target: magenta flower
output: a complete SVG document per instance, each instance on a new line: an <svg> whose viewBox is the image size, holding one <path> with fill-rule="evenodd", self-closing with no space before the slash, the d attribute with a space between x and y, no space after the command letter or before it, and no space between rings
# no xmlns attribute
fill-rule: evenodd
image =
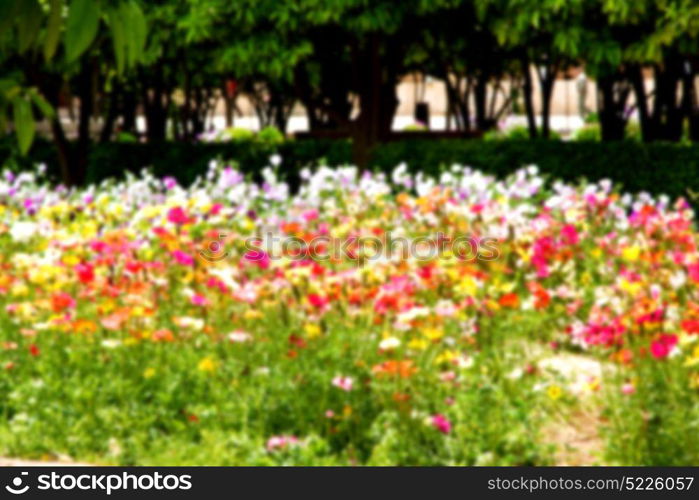
<svg viewBox="0 0 699 500"><path fill-rule="evenodd" d="M185 210L181 207L175 207L170 209L167 217L169 222L178 225L183 225L189 222L189 218Z"/></svg>
<svg viewBox="0 0 699 500"><path fill-rule="evenodd" d="M176 250L171 253L173 257L178 264L185 266L190 266L194 265L194 258L187 253L180 250Z"/></svg>
<svg viewBox="0 0 699 500"><path fill-rule="evenodd" d="M451 432L452 426L451 422L444 415L440 414L436 414L431 417L431 422L432 426L440 432L444 434L448 434Z"/></svg>
<svg viewBox="0 0 699 500"><path fill-rule="evenodd" d="M196 294L192 295L191 300L192 304L199 306L206 306L210 303L208 299L205 297L199 294Z"/></svg>
<svg viewBox="0 0 699 500"><path fill-rule="evenodd" d="M670 334L664 334L659 337L660 338L651 344L651 354L657 359L663 359L667 357L677 343L678 339L676 335Z"/></svg>

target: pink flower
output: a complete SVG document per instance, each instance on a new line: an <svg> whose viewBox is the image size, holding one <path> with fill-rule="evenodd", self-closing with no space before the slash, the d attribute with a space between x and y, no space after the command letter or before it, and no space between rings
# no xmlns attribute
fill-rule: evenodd
<svg viewBox="0 0 699 500"><path fill-rule="evenodd" d="M451 432L452 426L451 422L442 414L436 414L432 416L431 421L432 426L440 432L444 434L448 434Z"/></svg>
<svg viewBox="0 0 699 500"><path fill-rule="evenodd" d="M569 245L575 245L579 242L579 238L578 233L575 227L571 224L566 224L561 230L561 235L563 242Z"/></svg>
<svg viewBox="0 0 699 500"><path fill-rule="evenodd" d="M181 207L175 207L170 209L167 216L168 220L172 223L178 225L183 225L189 222L189 218L185 210Z"/></svg>
<svg viewBox="0 0 699 500"><path fill-rule="evenodd" d="M352 391L354 381L351 377L341 376L335 376L332 381L332 385L341 389L347 392Z"/></svg>
<svg viewBox="0 0 699 500"><path fill-rule="evenodd" d="M676 335L670 334L662 334L658 340L652 342L650 350L652 355L657 359L662 359L667 357L677 343L678 339Z"/></svg>
<svg viewBox="0 0 699 500"><path fill-rule="evenodd" d="M301 214L303 218L306 222L310 222L318 218L319 214L319 213L317 209L310 209Z"/></svg>
<svg viewBox="0 0 699 500"><path fill-rule="evenodd" d="M198 294L194 294L193 296L192 294L191 300L192 304L199 306L205 306L209 304L210 303L208 299L207 298L203 296Z"/></svg>
<svg viewBox="0 0 699 500"><path fill-rule="evenodd" d="M334 411L330 409L327 409L325 413L325 417L329 419L332 419L335 415Z"/></svg>
<svg viewBox="0 0 699 500"><path fill-rule="evenodd" d="M171 253L173 257L178 264L185 266L192 266L194 263L194 258L190 255L180 250L176 250Z"/></svg>
<svg viewBox="0 0 699 500"><path fill-rule="evenodd" d="M283 449L291 445L299 444L299 440L295 436L289 435L280 435L278 436L273 436L269 438L266 444L266 449L271 452Z"/></svg>
<svg viewBox="0 0 699 500"><path fill-rule="evenodd" d="M255 264L261 269L268 269L271 263L271 259L268 253L264 251L260 250L250 250L243 255L243 259L247 261Z"/></svg>
<svg viewBox="0 0 699 500"><path fill-rule="evenodd" d="M626 395L630 395L636 392L636 390L635 386L631 383L626 383L622 385L621 389L622 393Z"/></svg>

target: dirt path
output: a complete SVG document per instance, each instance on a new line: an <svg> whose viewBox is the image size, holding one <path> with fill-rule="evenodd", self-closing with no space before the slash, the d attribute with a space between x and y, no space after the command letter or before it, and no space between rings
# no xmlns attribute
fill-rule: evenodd
<svg viewBox="0 0 699 500"><path fill-rule="evenodd" d="M542 432L546 442L555 446L555 465L576 466L603 465L604 442L599 434L600 420L599 410L592 400L592 392L588 389L593 381L601 379L602 367L598 361L577 354L561 354L542 360L538 365L564 379L568 390L578 397L578 403L572 408L567 409L559 415L553 416Z"/></svg>

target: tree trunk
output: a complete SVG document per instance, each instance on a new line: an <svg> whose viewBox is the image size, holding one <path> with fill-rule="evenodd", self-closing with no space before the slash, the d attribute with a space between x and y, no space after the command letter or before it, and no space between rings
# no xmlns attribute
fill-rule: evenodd
<svg viewBox="0 0 699 500"><path fill-rule="evenodd" d="M683 75L683 103L684 113L687 118L689 127L689 137L692 142L699 142L699 103L694 82L696 75L696 65L692 59L685 61L686 66Z"/></svg>
<svg viewBox="0 0 699 500"><path fill-rule="evenodd" d="M598 86L598 106L602 140L606 141L623 140L625 136L625 130L627 119L624 112L630 89L623 76L618 73L599 77L597 82Z"/></svg>
<svg viewBox="0 0 699 500"><path fill-rule="evenodd" d="M488 80L487 76L482 73L476 76L476 82L474 88L474 97L476 120L476 129L479 131L485 131L488 129L487 104L487 88Z"/></svg>
<svg viewBox="0 0 699 500"><path fill-rule="evenodd" d="M538 137L538 131L535 117L533 101L533 83L531 74L531 70L528 57L523 55L522 60L523 84L522 88L528 127L530 137L534 138Z"/></svg>
<svg viewBox="0 0 699 500"><path fill-rule="evenodd" d="M388 67L382 69L381 46L380 35L375 33L369 36L368 47L356 54L358 58L357 62L363 70L359 91L360 105L360 114L352 124L353 152L353 158L357 166L364 168L368 166L371 155L375 147L382 141L388 138L391 131L392 121L398 102L395 91L395 77Z"/></svg>
<svg viewBox="0 0 699 500"><path fill-rule="evenodd" d="M543 138L550 138L550 114L551 100L557 72L557 65L553 64L548 64L542 69L537 68L537 73L539 77L541 96L541 111L542 127L541 134Z"/></svg>

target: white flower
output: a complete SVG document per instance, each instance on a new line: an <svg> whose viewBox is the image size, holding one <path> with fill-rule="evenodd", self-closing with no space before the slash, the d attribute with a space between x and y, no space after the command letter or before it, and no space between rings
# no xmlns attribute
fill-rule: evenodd
<svg viewBox="0 0 699 500"><path fill-rule="evenodd" d="M122 345L122 344L121 340L117 339L106 339L101 342L101 345L105 348L109 349L113 349L118 347Z"/></svg>
<svg viewBox="0 0 699 500"><path fill-rule="evenodd" d="M385 351L389 351L395 349L399 347L401 343L399 339L395 337L389 337L382 340L379 344L379 349Z"/></svg>
<svg viewBox="0 0 699 500"><path fill-rule="evenodd" d="M33 222L20 221L13 224L10 230L10 235L13 240L17 242L24 243L28 241L37 233L38 229L38 225Z"/></svg>
<svg viewBox="0 0 699 500"><path fill-rule="evenodd" d="M241 330L236 330L236 331L229 333L228 336L229 341L236 343L241 343L246 342L252 340L251 335Z"/></svg>

